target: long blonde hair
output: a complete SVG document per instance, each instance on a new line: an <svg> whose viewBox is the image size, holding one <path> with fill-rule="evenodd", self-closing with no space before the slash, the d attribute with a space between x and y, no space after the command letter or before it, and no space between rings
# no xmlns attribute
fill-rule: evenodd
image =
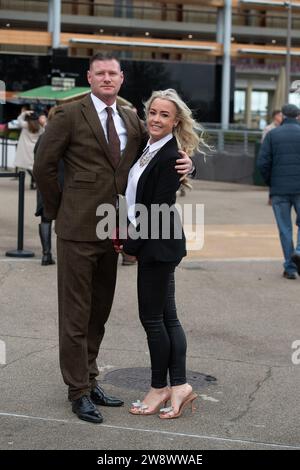
<svg viewBox="0 0 300 470"><path fill-rule="evenodd" d="M177 139L178 147L186 152L188 156L192 156L197 151L203 152L203 148L208 145L204 142L203 135L204 129L200 124L193 119L192 112L174 89L167 89L165 90L154 91L149 99L144 104L146 117L148 116L149 110L153 101L157 98L173 102L176 108L178 123L172 132Z"/></svg>

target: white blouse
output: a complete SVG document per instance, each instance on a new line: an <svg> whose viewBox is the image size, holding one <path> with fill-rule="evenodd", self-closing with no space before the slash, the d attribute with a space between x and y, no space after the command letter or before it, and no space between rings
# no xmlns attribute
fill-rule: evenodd
<svg viewBox="0 0 300 470"><path fill-rule="evenodd" d="M167 142L173 138L173 136L171 133L159 140L151 144L150 143L150 138L141 156L133 166L129 173L126 191L125 195L127 204L128 212L128 218L133 225L136 226L135 213L136 193L139 180L142 174L147 167L149 163L154 157L157 153Z"/></svg>

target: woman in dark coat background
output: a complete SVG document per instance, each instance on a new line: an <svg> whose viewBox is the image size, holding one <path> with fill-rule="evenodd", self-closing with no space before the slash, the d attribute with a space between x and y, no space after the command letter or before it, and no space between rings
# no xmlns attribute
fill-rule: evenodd
<svg viewBox="0 0 300 470"><path fill-rule="evenodd" d="M44 209L43 200L40 192L37 187L37 204L36 209L35 216L41 217L41 221L39 225L39 233L42 249L42 256L41 265L44 266L55 264L55 262L52 256L51 246L52 226L52 221L45 218L44 213ZM40 121L42 126L45 127L48 121L52 119L56 111L57 107L53 106L48 113L47 119L43 119L43 122ZM62 159L59 163L59 183L62 189L63 185L64 175L63 162ZM36 154L40 141L43 136L43 133L39 138L35 146L34 151L34 159L36 158Z"/></svg>
<svg viewBox="0 0 300 470"><path fill-rule="evenodd" d="M186 406L192 405L197 396L186 379L186 336L177 316L175 301L175 285L174 276L175 268L186 254L185 239L179 215L174 206L176 199L176 192L180 186L180 176L175 170L176 161L179 157L178 150L182 149L190 156L198 149L202 140L199 134L202 130L201 126L194 121L190 110L173 89L154 92L145 105L148 131L150 138L143 153L133 166L129 174L126 192L126 199L128 207L128 218L130 222L128 229L129 235L123 246L124 253L134 256L138 259L138 299L140 320L146 332L150 354L151 366L151 388L142 401L133 402L130 413L137 415L146 415L158 413L161 419L170 419L179 417ZM142 204L147 210L146 225L148 225L148 238L137 238L133 234L144 232L137 204ZM163 204L166 211L158 223L157 214L152 210ZM172 406L160 410L170 400ZM169 374L170 388L167 381Z"/></svg>

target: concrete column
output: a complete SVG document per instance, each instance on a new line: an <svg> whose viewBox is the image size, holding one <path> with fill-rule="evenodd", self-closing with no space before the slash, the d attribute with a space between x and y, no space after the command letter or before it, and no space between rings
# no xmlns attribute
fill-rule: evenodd
<svg viewBox="0 0 300 470"><path fill-rule="evenodd" d="M224 40L224 12L223 8L218 8L217 13L216 35L216 41L219 43L223 44ZM223 58L218 56L217 58L216 56L216 64L221 65L222 65L223 61Z"/></svg>
<svg viewBox="0 0 300 470"><path fill-rule="evenodd" d="M61 23L61 0L54 0L53 3L53 25L52 44L52 48L55 49L60 47L60 43Z"/></svg>
<svg viewBox="0 0 300 470"><path fill-rule="evenodd" d="M248 81L246 92L245 107L245 120L247 128L251 128L252 127L251 110L251 104L252 92L253 86L252 81Z"/></svg>
<svg viewBox="0 0 300 470"><path fill-rule="evenodd" d="M292 25L292 2L288 1L290 2L286 2L287 12L287 26L286 53L286 80L285 99L285 103L289 103L289 96L291 73L291 47Z"/></svg>
<svg viewBox="0 0 300 470"><path fill-rule="evenodd" d="M217 26L216 37L216 41L219 43L223 43L224 29L224 10L220 8L218 8L217 19L217 23L216 28Z"/></svg>
<svg viewBox="0 0 300 470"><path fill-rule="evenodd" d="M222 94L221 101L222 99L221 110L221 121L222 129L228 129L229 124L230 98L230 76L231 58L230 54L231 50L231 39L232 17L232 11L231 0L225 0L224 13L224 23L223 52L222 82Z"/></svg>
<svg viewBox="0 0 300 470"><path fill-rule="evenodd" d="M53 0L49 0L48 3L48 29L47 27L48 32L53 32Z"/></svg>

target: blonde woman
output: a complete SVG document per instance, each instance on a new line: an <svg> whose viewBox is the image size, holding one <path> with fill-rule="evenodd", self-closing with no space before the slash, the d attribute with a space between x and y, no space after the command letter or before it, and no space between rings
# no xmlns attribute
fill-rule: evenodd
<svg viewBox="0 0 300 470"><path fill-rule="evenodd" d="M151 388L143 399L132 404L130 413L143 416L158 413L161 419L170 419L179 417L186 406L193 404L197 396L186 381L186 337L176 313L174 272L177 265L186 254L185 239L178 214L170 212L170 217L163 220L168 220L169 227L160 227L155 238L139 239L128 238L123 245L123 252L138 259L138 298L140 319L147 335L151 364ZM180 185L180 175L176 172L175 163L179 156L177 150L182 149L190 156L198 149L202 141L201 137L202 127L194 121L190 110L173 89L154 92L145 105L147 125L150 138L143 153L137 160L130 170L126 192L126 198L128 207L129 233L136 225L136 204L143 204L147 209L149 214L154 205L164 204L173 209L176 199L176 192ZM150 235L154 224L150 216L148 222ZM163 235L164 229L170 229L170 235L167 239ZM164 408L169 400L171 407ZM170 388L167 382L169 374Z"/></svg>

